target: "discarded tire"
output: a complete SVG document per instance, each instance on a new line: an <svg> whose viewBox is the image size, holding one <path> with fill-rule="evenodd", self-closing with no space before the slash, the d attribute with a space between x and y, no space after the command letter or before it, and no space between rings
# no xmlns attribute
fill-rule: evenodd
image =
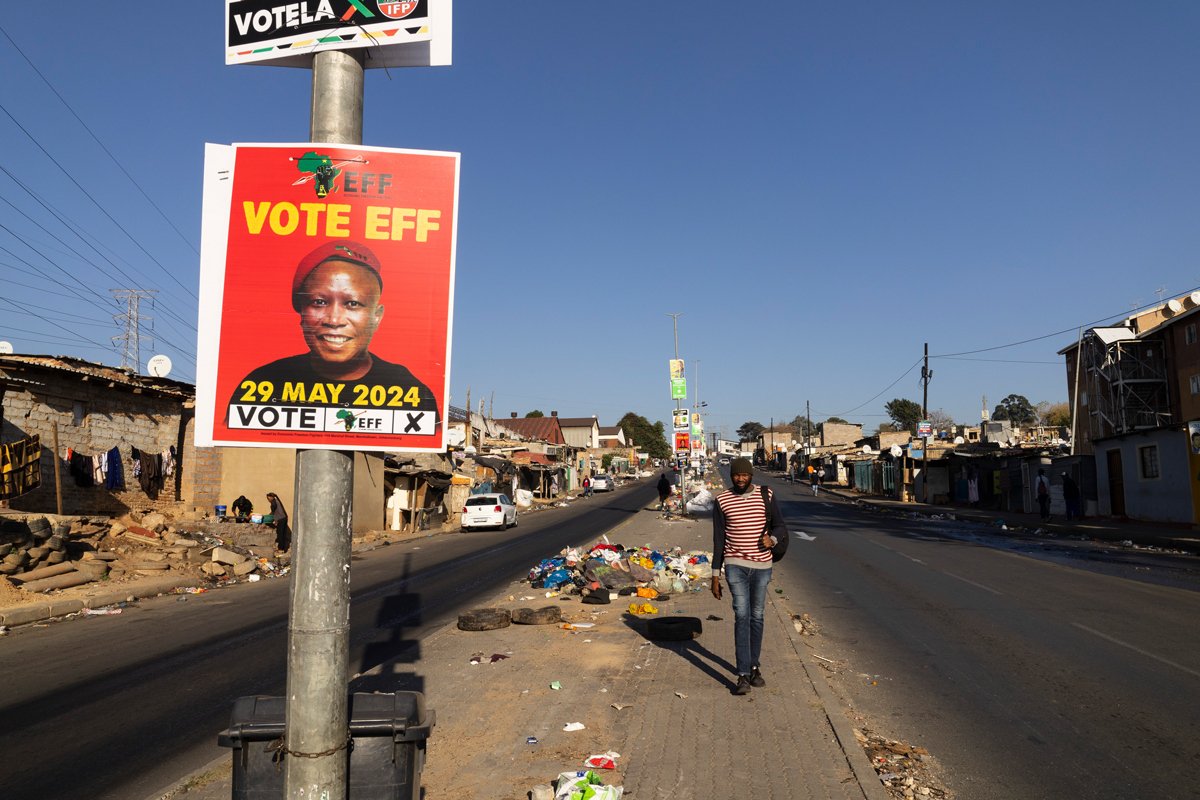
<svg viewBox="0 0 1200 800"><path fill-rule="evenodd" d="M660 641L685 641L698 637L702 632L702 621L696 617L666 617L664 618L651 618L647 624L647 635L650 639Z"/></svg>
<svg viewBox="0 0 1200 800"><path fill-rule="evenodd" d="M551 605L537 609L519 608L512 611L511 616L511 623L531 625L554 624L562 622L560 607Z"/></svg>
<svg viewBox="0 0 1200 800"><path fill-rule="evenodd" d="M509 610L494 608L484 608L473 610L460 615L458 619L458 629L466 631L478 631L493 630L508 627L511 623L511 616Z"/></svg>

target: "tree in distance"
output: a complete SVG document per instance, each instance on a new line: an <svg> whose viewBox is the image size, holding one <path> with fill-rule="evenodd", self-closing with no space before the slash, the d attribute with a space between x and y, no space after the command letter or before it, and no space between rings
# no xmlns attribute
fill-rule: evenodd
<svg viewBox="0 0 1200 800"><path fill-rule="evenodd" d="M668 459L672 454L672 447L667 441L664 423L660 421L652 424L645 417L629 411L618 421L618 425L625 433L626 441L639 448L644 448L651 458Z"/></svg>
<svg viewBox="0 0 1200 800"><path fill-rule="evenodd" d="M848 420L835 416L833 416L826 419L825 422L839 424L849 424Z"/></svg>
<svg viewBox="0 0 1200 800"><path fill-rule="evenodd" d="M993 420L1007 420L1016 425L1026 425L1036 422L1038 417L1037 413L1032 405L1026 397L1016 394L1010 394L1002 400L995 408L992 415Z"/></svg>
<svg viewBox="0 0 1200 800"><path fill-rule="evenodd" d="M1043 404L1039 403L1042 424L1054 427L1069 427L1071 424L1071 412L1070 405L1064 401L1057 403L1045 403L1045 408L1040 408Z"/></svg>
<svg viewBox="0 0 1200 800"><path fill-rule="evenodd" d="M949 431L954 429L956 423L951 415L941 409L937 409L929 412L928 419L933 429L939 431Z"/></svg>
<svg viewBox="0 0 1200 800"><path fill-rule="evenodd" d="M900 430L909 430L915 433L917 424L922 418L922 406L914 401L901 398L896 398L885 404L884 408L889 417L893 420Z"/></svg>
<svg viewBox="0 0 1200 800"><path fill-rule="evenodd" d="M536 409L529 412L524 416L527 418L541 418L545 416L543 412Z"/></svg>
<svg viewBox="0 0 1200 800"><path fill-rule="evenodd" d="M755 440L765 430L765 426L760 423L752 421L747 421L738 428L736 432L740 441L744 441Z"/></svg>

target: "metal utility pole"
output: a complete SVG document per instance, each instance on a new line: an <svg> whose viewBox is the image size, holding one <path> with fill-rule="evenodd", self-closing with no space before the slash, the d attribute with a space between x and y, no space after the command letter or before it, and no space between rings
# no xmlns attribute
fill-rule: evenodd
<svg viewBox="0 0 1200 800"><path fill-rule="evenodd" d="M805 461L811 460L811 414L810 401L806 400L805 431Z"/></svg>
<svg viewBox="0 0 1200 800"><path fill-rule="evenodd" d="M684 468L679 470L678 484L680 489L681 505L681 514L686 516L685 477L687 467L685 464ZM674 351L674 357L677 362L679 358L678 335L677 318L682 315L682 312L665 314L672 317L673 321ZM675 398L675 409L677 412L680 408L680 398ZM690 450L687 455L690 463ZM674 437L674 428L672 431L672 437ZM674 446L672 450L674 454Z"/></svg>
<svg viewBox="0 0 1200 800"><path fill-rule="evenodd" d="M921 377L923 388L922 420L928 420L928 385L933 373L929 370L928 363L929 358L928 351L928 343L924 344L924 360ZM929 441L930 437L926 437L922 449L922 477L923 501L929 503L928 475L927 466L928 461Z"/></svg>
<svg viewBox="0 0 1200 800"><path fill-rule="evenodd" d="M125 305L125 313L114 315L114 321L124 326L124 334L111 338L113 344L121 344L121 369L132 369L136 372L141 370L140 346L141 342L141 327L143 323L153 322L153 317L140 313L140 300L144 298L152 300L158 290L120 289L109 290L118 301L123 301Z"/></svg>
<svg viewBox="0 0 1200 800"><path fill-rule="evenodd" d="M350 741L347 689L353 462L353 452L328 450L298 450L296 463L295 494L296 530L289 620L286 719L285 797L330 800L345 800L347 791L347 751ZM362 144L364 74L362 50L330 50L314 54L310 142Z"/></svg>

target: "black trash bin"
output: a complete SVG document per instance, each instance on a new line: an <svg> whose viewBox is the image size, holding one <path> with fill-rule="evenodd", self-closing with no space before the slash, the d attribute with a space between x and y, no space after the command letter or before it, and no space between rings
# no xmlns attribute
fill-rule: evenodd
<svg viewBox="0 0 1200 800"><path fill-rule="evenodd" d="M420 776L424 765L427 739L434 724L434 711L425 707L423 694L418 692L354 693L349 700L349 726L352 740L348 748L347 795L350 800L417 800L420 795ZM233 749L232 800L275 800L284 798L285 763L278 749L285 731L285 697L247 696L235 701L230 727L218 735L218 744Z"/></svg>

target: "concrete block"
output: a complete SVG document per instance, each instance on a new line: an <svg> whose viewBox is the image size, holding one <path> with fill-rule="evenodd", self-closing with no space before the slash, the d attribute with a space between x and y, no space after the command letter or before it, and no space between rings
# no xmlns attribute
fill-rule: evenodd
<svg viewBox="0 0 1200 800"><path fill-rule="evenodd" d="M212 561L228 565L237 565L247 561L246 557L224 547L215 547L212 552Z"/></svg>

